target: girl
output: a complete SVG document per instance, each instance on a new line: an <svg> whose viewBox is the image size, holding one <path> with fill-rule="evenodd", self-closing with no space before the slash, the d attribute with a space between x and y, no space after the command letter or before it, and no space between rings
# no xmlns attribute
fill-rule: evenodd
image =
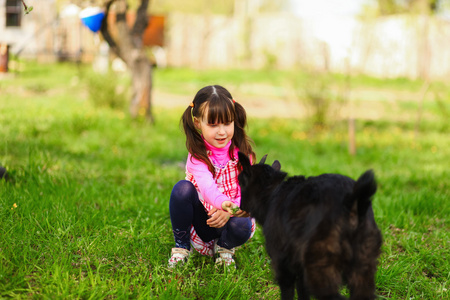
<svg viewBox="0 0 450 300"><path fill-rule="evenodd" d="M169 207L175 243L169 263L169 269L185 262L191 252L191 244L202 255L216 256L216 264L231 265L235 267L234 254L234 248L243 244L252 236L255 230L255 223L246 212L239 210L233 215L233 211L237 210L240 204L240 188L238 182L239 167L237 151L245 152L254 162L255 156L245 131L246 121L246 112L240 104L234 101L230 93L223 86L215 85L205 87L199 90L191 103L182 116L181 120L186 136L186 146L189 152L186 167L186 180L179 181L174 187L171 194Z"/></svg>

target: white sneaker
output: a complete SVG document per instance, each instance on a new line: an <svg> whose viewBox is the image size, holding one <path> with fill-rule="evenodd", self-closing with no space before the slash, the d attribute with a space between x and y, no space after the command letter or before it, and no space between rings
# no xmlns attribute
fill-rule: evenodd
<svg viewBox="0 0 450 300"><path fill-rule="evenodd" d="M172 248L172 255L169 260L168 263L168 267L171 269L177 266L182 266L187 260L190 254L190 251L186 249L182 248Z"/></svg>
<svg viewBox="0 0 450 300"><path fill-rule="evenodd" d="M223 265L229 267L227 266L232 266L236 269L236 264L234 259L233 256L235 252L234 248L230 249L227 249L217 245L217 239L214 244L214 253L217 257L215 261L217 267L218 266Z"/></svg>

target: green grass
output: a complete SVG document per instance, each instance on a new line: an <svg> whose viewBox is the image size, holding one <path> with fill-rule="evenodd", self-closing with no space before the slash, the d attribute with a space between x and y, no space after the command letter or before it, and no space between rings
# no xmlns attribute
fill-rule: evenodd
<svg viewBox="0 0 450 300"><path fill-rule="evenodd" d="M131 120L125 111L95 106L86 92L90 75L89 68L66 65L42 65L23 62L23 70L14 76L0 79L0 164L8 168L10 180L0 180L0 298L31 299L57 298L62 299L136 299L278 299L279 291L273 279L261 232L237 251L238 271L215 270L212 258L195 255L187 266L178 272L169 272L166 267L173 242L168 207L168 201L172 186L184 176L184 163L187 155L178 121L183 108L155 107L156 124L151 126L140 120ZM355 178L370 167L375 170L380 185L374 200L375 217L385 238L377 276L377 292L381 297L391 299L450 299L450 222L449 179L450 141L447 130L448 126L435 107L426 107L426 112L437 117L423 122L419 136L414 135L414 121L362 120L357 121L357 156L348 156L346 126L338 122L326 130L314 131L304 120L249 118L249 135L253 138L258 158L268 153L268 162L278 159L289 174L315 175L326 172L338 172ZM238 86L233 74L240 78L242 89L247 89L246 83L271 85L274 92L281 89L283 77L281 70L270 74L273 80L267 78L268 71L243 73L226 71L156 70L154 87L166 91L188 92L191 96L205 83L211 81ZM402 80L385 82L377 79L355 78L354 82L376 85L380 88L401 89L419 84Z"/></svg>

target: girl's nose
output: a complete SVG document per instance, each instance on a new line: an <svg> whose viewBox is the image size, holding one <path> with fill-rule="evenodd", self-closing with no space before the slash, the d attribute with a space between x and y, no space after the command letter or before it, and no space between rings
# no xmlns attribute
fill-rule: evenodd
<svg viewBox="0 0 450 300"><path fill-rule="evenodd" d="M220 124L219 127L219 131L217 132L221 135L222 135L226 133L225 128L223 124Z"/></svg>

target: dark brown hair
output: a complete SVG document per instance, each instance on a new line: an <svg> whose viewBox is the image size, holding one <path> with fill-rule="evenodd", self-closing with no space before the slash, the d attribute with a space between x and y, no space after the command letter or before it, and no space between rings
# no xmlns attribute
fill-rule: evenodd
<svg viewBox="0 0 450 300"><path fill-rule="evenodd" d="M182 116L181 120L186 136L186 145L187 149L192 156L206 164L213 175L215 174L214 168L207 154L206 146L200 133L195 126L193 118L201 119L205 117L208 123L223 123L234 122L234 134L231 145L229 149L229 155L231 159L236 160L233 154L236 147L242 152L249 156L250 154L254 162L256 158L251 145L252 141L247 135L245 131L247 124L246 112L242 105L234 101L231 94L223 87L219 85L211 85L200 89L195 96L190 106L187 107ZM203 116L207 108L208 115Z"/></svg>

